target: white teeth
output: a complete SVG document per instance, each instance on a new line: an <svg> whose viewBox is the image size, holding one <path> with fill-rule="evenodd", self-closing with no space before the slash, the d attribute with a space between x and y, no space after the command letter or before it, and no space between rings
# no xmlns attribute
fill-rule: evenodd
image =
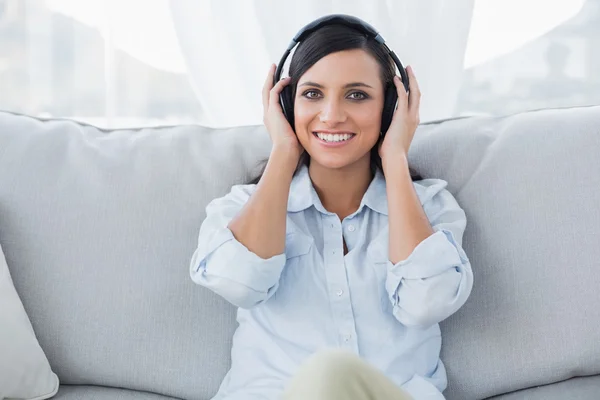
<svg viewBox="0 0 600 400"><path fill-rule="evenodd" d="M325 141L331 142L335 142L347 140L353 136L352 134L324 134L316 131L316 135L321 139Z"/></svg>

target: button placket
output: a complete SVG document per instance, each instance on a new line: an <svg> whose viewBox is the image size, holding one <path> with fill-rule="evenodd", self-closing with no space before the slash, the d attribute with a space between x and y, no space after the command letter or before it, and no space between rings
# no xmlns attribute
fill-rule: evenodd
<svg viewBox="0 0 600 400"><path fill-rule="evenodd" d="M356 351L356 344L354 339L355 323L352 307L350 300L350 296L346 295L349 289L346 272L346 267L342 252L336 250L343 245L343 239L342 234L343 230L347 230L347 226L338 223L336 227L335 221L328 221L324 226L325 230L324 235L330 239L325 241L324 261L326 266L326 272L327 284L329 291L330 300L334 316L335 325L339 336L340 345L352 351Z"/></svg>
<svg viewBox="0 0 600 400"><path fill-rule="evenodd" d="M337 250L337 248L342 227L338 223L336 227L336 223L332 221L324 224L325 230L324 234L326 238L324 245L324 262L327 267L325 269L325 274L327 281L327 286L329 290L330 300L334 314L335 321L338 332L346 323L345 310L347 307L344 294L347 290L347 284L344 261Z"/></svg>

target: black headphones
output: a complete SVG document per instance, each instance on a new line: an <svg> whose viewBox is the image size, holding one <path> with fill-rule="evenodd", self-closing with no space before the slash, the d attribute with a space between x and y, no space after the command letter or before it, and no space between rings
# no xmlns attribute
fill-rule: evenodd
<svg viewBox="0 0 600 400"><path fill-rule="evenodd" d="M343 14L331 14L317 19L303 27L295 36L290 43L279 63L275 72L273 86L279 81L285 61L294 47L308 36L320 28L326 25L337 24L342 24L357 30L380 43L386 49L398 68L405 90L409 93L409 85L408 76L402 64L393 51L389 49L381 35L368 23L356 17ZM384 104L382 114L381 131L384 136L391 123L397 100L397 91L393 81L385 88L384 97ZM280 103L284 114L294 131L294 116L292 92L292 88L288 85L282 89L280 96Z"/></svg>

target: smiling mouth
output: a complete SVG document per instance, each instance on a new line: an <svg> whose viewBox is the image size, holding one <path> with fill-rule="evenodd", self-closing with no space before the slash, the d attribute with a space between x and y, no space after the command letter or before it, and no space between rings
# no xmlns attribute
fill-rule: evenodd
<svg viewBox="0 0 600 400"><path fill-rule="evenodd" d="M321 134L320 138L317 132L311 132L321 143L334 145L337 144L343 144L348 142L352 140L357 134L352 133L342 134ZM337 137L337 140L334 139Z"/></svg>

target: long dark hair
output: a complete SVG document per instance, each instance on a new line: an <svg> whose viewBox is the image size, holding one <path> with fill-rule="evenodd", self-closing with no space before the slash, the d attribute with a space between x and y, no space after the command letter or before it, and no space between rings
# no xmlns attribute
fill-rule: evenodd
<svg viewBox="0 0 600 400"><path fill-rule="evenodd" d="M358 49L364 50L374 57L380 66L380 76L384 87L393 82L393 78L396 74L395 64L383 46L359 31L344 25L334 24L324 26L316 31L299 43L290 61L289 72L291 79L289 85L292 89L292 99L295 99L297 84L301 76L318 61L329 54L345 50ZM379 145L383 138L381 136L371 151L370 166L373 176L378 168L383 174L382 161L378 151ZM310 165L310 156L305 150L300 157L294 176L299 171L302 165ZM262 165L260 174L247 184L258 184L265 170L268 159L258 163ZM413 181L423 179L416 173L409 167L410 174Z"/></svg>

